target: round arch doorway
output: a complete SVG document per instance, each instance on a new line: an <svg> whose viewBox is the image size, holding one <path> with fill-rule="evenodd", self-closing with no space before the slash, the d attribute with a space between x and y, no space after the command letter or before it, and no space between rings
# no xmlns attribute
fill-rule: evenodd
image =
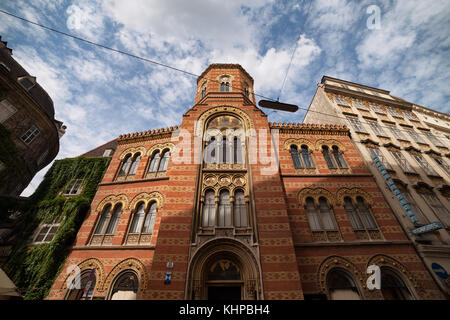
<svg viewBox="0 0 450 320"><path fill-rule="evenodd" d="M186 292L186 299L200 300L250 300L263 299L262 289L260 285L261 281L261 277L260 266L254 254L246 245L239 241L227 238L228 239L221 238L212 240L205 243L196 252L191 259L188 270L188 278Z"/></svg>
<svg viewBox="0 0 450 320"><path fill-rule="evenodd" d="M233 261L229 259L221 259L211 262L206 270L207 274L206 275L207 299L212 301L225 300L242 300L242 291L244 284L244 282L241 277L240 267Z"/></svg>

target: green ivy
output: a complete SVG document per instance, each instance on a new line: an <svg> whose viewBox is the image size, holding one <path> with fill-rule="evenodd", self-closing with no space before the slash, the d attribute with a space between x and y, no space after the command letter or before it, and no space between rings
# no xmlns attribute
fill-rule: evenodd
<svg viewBox="0 0 450 320"><path fill-rule="evenodd" d="M91 203L96 191L109 163L110 158L90 158L81 157L77 158L57 160L45 175L44 179L35 192L23 206L27 207L23 210L22 227L23 240L16 245L6 267L6 272L21 291L25 299L36 300L44 299L48 294L54 281L60 272L64 264ZM54 221L60 222L60 226L51 242L32 246L32 235L41 223L50 223ZM79 195L67 197L61 195L73 179L83 179L83 190Z"/></svg>

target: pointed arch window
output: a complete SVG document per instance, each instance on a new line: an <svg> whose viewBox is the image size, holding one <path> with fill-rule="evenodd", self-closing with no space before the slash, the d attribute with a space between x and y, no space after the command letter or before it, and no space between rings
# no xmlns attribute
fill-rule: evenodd
<svg viewBox="0 0 450 320"><path fill-rule="evenodd" d="M205 227L211 227L215 225L215 213L216 209L215 198L215 192L212 190L207 190L205 194L205 198L203 206L202 219L202 226Z"/></svg>
<svg viewBox="0 0 450 320"><path fill-rule="evenodd" d="M248 226L247 215L247 206L245 200L244 191L240 190L235 191L234 208L233 207L234 214L234 226L237 227L246 227Z"/></svg>
<svg viewBox="0 0 450 320"><path fill-rule="evenodd" d="M100 217L100 219L97 225L97 227L94 233L97 234L104 234L106 229L107 224L110 218L111 212L111 204L107 204L104 208Z"/></svg>

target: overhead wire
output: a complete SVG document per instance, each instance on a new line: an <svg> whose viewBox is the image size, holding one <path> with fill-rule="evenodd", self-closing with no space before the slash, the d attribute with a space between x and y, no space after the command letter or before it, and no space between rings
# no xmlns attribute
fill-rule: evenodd
<svg viewBox="0 0 450 320"><path fill-rule="evenodd" d="M301 32L296 42L295 47L292 54L285 76L283 80L281 88L278 95L277 101L279 101L279 99L284 88L285 84L290 68L298 46L298 43L301 37ZM301 30L302 30L306 22L308 15L309 14L312 2L312 0L310 0L310 4L308 9L305 15L305 20L304 18L302 26L300 29Z"/></svg>
<svg viewBox="0 0 450 320"><path fill-rule="evenodd" d="M200 75L153 60L146 58L124 51L106 46L65 32L41 24L16 15L6 11L0 8L0 12L15 18L42 28L74 39L95 46L118 53L146 62L154 64L163 67L189 75L198 78L202 76ZM309 110L309 108L305 108L299 107L300 110L302 110L324 115L331 117L348 121L348 117L341 117L337 115L333 115L319 111L315 110ZM253 95L276 102L279 101L272 98L257 93L253 91ZM203 79L214 82L220 83L220 81L215 79L211 79L206 77L201 77ZM238 89L243 92L243 90L234 86L230 85L230 88ZM444 138L449 139L445 136L441 135L433 135L435 136ZM403 132L409 133L409 130L397 129ZM428 135L415 131L419 135L426 136ZM390 128L390 126L385 126L379 125L379 127L386 128ZM360 121L360 123L365 124L371 124L368 122ZM308 11L309 12L311 6L312 0L311 0L310 5ZM288 69L285 78L286 79L289 68ZM291 60L295 53L295 49L294 51ZM304 22L307 20L305 18Z"/></svg>

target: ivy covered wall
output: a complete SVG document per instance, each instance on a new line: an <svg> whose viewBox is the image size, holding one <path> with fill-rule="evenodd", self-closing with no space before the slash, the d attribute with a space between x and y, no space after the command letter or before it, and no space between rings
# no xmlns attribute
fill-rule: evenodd
<svg viewBox="0 0 450 320"><path fill-rule="evenodd" d="M100 182L108 166L110 158L90 158L81 157L69 159L57 160L49 170L38 188L25 205L20 208L23 214L18 232L22 234L21 240L15 245L5 270L15 284L19 288L25 299L43 299L47 296L52 285L62 268L91 203ZM51 242L36 245L32 245L32 236L40 225L47 223L61 223ZM73 179L82 179L82 190L80 194L71 196L62 195Z"/></svg>

